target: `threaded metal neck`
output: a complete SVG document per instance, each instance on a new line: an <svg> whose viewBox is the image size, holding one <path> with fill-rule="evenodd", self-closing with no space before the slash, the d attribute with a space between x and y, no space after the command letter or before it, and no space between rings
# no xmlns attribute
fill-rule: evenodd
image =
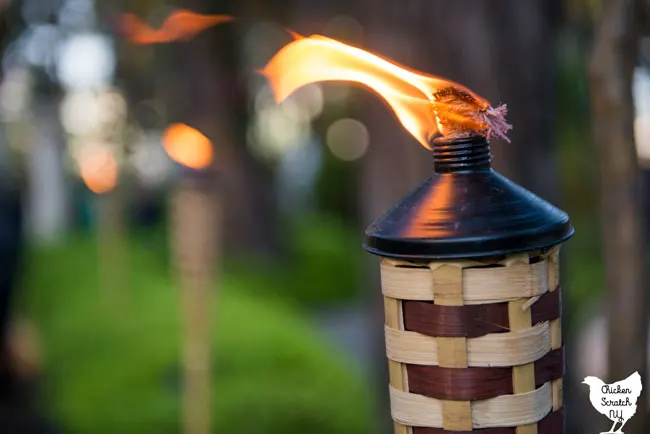
<svg viewBox="0 0 650 434"><path fill-rule="evenodd" d="M438 173L443 173L485 171L491 169L491 159L490 144L485 138L478 136L473 137L455 138L440 138L434 139L432 143L433 149L434 171Z"/></svg>

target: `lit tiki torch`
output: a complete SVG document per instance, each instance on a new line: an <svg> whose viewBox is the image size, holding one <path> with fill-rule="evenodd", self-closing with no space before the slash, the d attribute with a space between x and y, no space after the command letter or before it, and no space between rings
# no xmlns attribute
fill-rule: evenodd
<svg viewBox="0 0 650 434"><path fill-rule="evenodd" d="M92 212L97 218L96 226L98 240L97 244L99 261L99 282L104 295L108 297L114 297L122 281L123 276L122 261L123 252L121 224L121 210L116 189L118 178L119 168L111 145L101 141L91 141L83 144L75 153L75 158L81 178L86 186L93 194L91 204Z"/></svg>
<svg viewBox="0 0 650 434"><path fill-rule="evenodd" d="M214 279L214 267L216 258L219 221L219 216L213 182L214 176L209 173L213 158L213 149L211 141L198 131L184 124L173 124L164 131L163 141L165 148L170 157L181 165L183 170L179 185L173 193L171 203L171 234L173 245L174 261L178 276L181 299L181 318L183 322L183 432L187 434L209 434L211 429L210 408L211 371L210 366L210 320L211 290Z"/></svg>
<svg viewBox="0 0 650 434"><path fill-rule="evenodd" d="M558 434L563 432L562 392L563 354L560 326L560 295L558 261L559 244L574 233L566 214L492 170L489 139L494 136L504 138L510 127L505 121L506 106L494 108L488 102L459 84L406 69L362 50L322 36L298 37L282 49L262 71L270 81L279 102L299 87L317 81L347 80L366 85L386 100L404 127L424 146L433 151L433 172L430 178L367 229L366 250L381 257L382 290L384 295L386 352L389 360L391 410L397 434L431 434L479 432L483 434Z"/></svg>
<svg viewBox="0 0 650 434"><path fill-rule="evenodd" d="M211 389L212 381L210 365L211 353L209 308L211 304L210 290L214 281L216 255L219 247L220 221L219 203L213 183L215 177L210 173L213 157L213 146L209 139L195 129L183 124L173 124L164 131L163 142L168 155L184 168L180 182L172 196L171 205L172 222L171 227L175 267L178 273L181 298L181 317L183 321L183 433L188 434L209 434L211 430ZM154 29L129 12L120 17L119 26L122 33L132 43L142 45L187 41L206 29L221 23L231 21L232 17L224 15L205 15L181 9L170 14L158 29Z"/></svg>

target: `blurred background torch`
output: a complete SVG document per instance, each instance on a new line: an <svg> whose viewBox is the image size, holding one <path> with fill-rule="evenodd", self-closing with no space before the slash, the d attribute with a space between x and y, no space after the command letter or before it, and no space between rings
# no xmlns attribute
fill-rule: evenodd
<svg viewBox="0 0 650 434"><path fill-rule="evenodd" d="M102 142L92 142L84 145L78 152L77 162L81 179L93 195L91 202L91 207L97 218L98 222L96 226L98 233L99 263L102 267L100 285L105 286L115 278L117 270L113 267L119 255L116 249L119 245L121 225L115 223L121 221L119 217L121 212L115 191L118 180L118 164L109 145Z"/></svg>
<svg viewBox="0 0 650 434"><path fill-rule="evenodd" d="M99 118L95 121L100 126L99 131L90 134L72 136L71 149L80 176L91 195L88 201L92 220L96 221L95 227L98 235L99 277L99 286L107 296L112 297L124 290L126 283L126 251L124 239L126 235L123 198L118 184L120 180L120 162L122 158L124 144L122 136L124 130L125 102L119 93L109 88L100 91L75 94L67 97L62 106L62 114L68 125L76 125L74 118L80 118L79 114L83 113L84 122L92 123L94 117Z"/></svg>
<svg viewBox="0 0 650 434"><path fill-rule="evenodd" d="M181 301L181 319L183 323L183 432L187 434L208 434L210 430L211 383L210 364L211 359L210 336L210 318L211 292L215 269L214 265L218 249L219 225L220 221L213 176L210 172L213 160L213 147L209 139L193 128L183 124L173 124L165 130L162 141L169 156L181 166L180 180L171 197L171 222L170 227L175 268L177 272Z"/></svg>
<svg viewBox="0 0 650 434"><path fill-rule="evenodd" d="M170 227L174 265L177 275L181 299L181 319L183 323L182 348L183 366L182 421L184 434L208 434L211 430L211 376L210 319L211 291L215 270L214 266L218 248L219 230L221 220L214 185L214 175L211 170L213 163L213 144L205 135L188 125L177 123L169 126L163 133L163 142L166 152L180 166L180 178L171 197L170 209L171 221ZM130 12L122 14L119 24L122 32L129 41L137 45L147 45L189 40L201 32L215 25L232 20L230 16L201 14L182 9L171 13L161 24L158 29L154 29Z"/></svg>

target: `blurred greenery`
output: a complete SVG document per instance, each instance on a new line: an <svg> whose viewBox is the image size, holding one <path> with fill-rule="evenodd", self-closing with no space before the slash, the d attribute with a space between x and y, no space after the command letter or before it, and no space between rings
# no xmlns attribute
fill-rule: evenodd
<svg viewBox="0 0 650 434"><path fill-rule="evenodd" d="M563 31L558 41L558 68L556 113L557 127L557 142L555 147L562 194L561 208L569 214L576 231L575 235L563 247L565 263L562 280L566 289L563 294L570 315L565 315L564 322L570 326L584 313L590 310L590 304L600 299L604 291L604 281L600 226L598 163L594 145L591 141L587 71L587 60L589 39L577 28L570 31Z"/></svg>
<svg viewBox="0 0 650 434"><path fill-rule="evenodd" d="M301 216L290 223L291 230L286 232L288 254L286 258L252 264L245 262L227 262L227 269L223 277L226 282L241 282L243 289L260 295L275 296L297 304L309 306L340 303L352 300L358 296L361 279L361 261L364 257L362 231L356 231L335 216L322 213ZM251 273L251 269L255 269L255 273Z"/></svg>
<svg viewBox="0 0 650 434"><path fill-rule="evenodd" d="M159 433L178 433L179 403L179 296L159 259L134 238L129 245L129 286L101 292L95 242L90 237L77 236L60 247L34 249L30 252L22 307L25 313L36 321L42 334L46 368L44 385L46 405L67 432L85 434L154 432ZM227 273L213 306L214 348L214 432L231 432L256 434L289 433L356 434L374 432L370 424L369 398L365 379L290 307L250 287L256 279L238 279L236 273ZM326 227L321 243L314 243L324 249L325 257L335 257L341 247L328 237ZM319 265L308 254L302 267L307 276ZM322 270L337 270L329 263L321 266ZM296 287L299 276L289 283ZM304 243L298 235L296 245ZM283 287L282 280L274 283Z"/></svg>

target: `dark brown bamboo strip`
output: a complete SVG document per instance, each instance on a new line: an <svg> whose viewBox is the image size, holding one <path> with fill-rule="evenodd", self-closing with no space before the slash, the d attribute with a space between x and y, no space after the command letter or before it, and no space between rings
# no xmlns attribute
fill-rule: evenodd
<svg viewBox="0 0 650 434"><path fill-rule="evenodd" d="M492 398L502 395L513 394L512 367L498 367L494 368L482 367L471 367L464 369L459 369L410 364L406 365L409 381L409 392L433 398L450 400L471 401ZM535 363L535 381L536 387L540 387L547 382L562 378L564 374L564 361L563 348L552 351Z"/></svg>
<svg viewBox="0 0 650 434"><path fill-rule="evenodd" d="M541 420L538 424L539 434L564 434L564 411L562 407L561 409L556 411L552 411L547 417Z"/></svg>
<svg viewBox="0 0 650 434"><path fill-rule="evenodd" d="M432 269L433 293L433 301L435 305L446 306L463 306L463 279L462 268L451 265L443 265L443 266ZM467 339L463 337L450 338L446 337L436 337L437 347L440 366L451 369L464 369L468 368L467 359ZM453 430L472 430L472 417L470 401L442 400L442 410L443 428Z"/></svg>
<svg viewBox="0 0 650 434"><path fill-rule="evenodd" d="M405 330L412 331L435 337L462 337L471 338L483 336L487 334L505 332L509 331L508 308L507 302L478 305L452 306L434 304L430 302L404 300L403 305ZM545 293L531 307L532 325L545 321L548 321L559 318L561 314L560 290Z"/></svg>
<svg viewBox="0 0 650 434"><path fill-rule="evenodd" d="M405 324L405 330L414 331L427 335L437 337L464 337L468 338L479 337L487 334L508 331L508 316L506 303L486 304L482 305L450 306L437 305L429 302L409 301L403 301Z"/></svg>
<svg viewBox="0 0 650 434"><path fill-rule="evenodd" d="M469 431L451 431L440 428L414 427L413 430L413 434L516 434L516 427L500 428L492 428ZM538 423L538 434L564 434L564 415L563 410L558 410L560 411L552 412Z"/></svg>
<svg viewBox="0 0 650 434"><path fill-rule="evenodd" d="M409 386L409 392L429 397L440 399L466 401L472 401L491 398L502 395L512 394L512 368L507 367L501 368L487 368L479 367L462 369L444 368L437 366L407 365L407 370L410 381Z"/></svg>
<svg viewBox="0 0 650 434"><path fill-rule="evenodd" d="M560 347L560 348L552 350L544 357L535 363L535 373L536 387L539 387L545 383L550 381L562 379L565 373L565 368L564 347Z"/></svg>
<svg viewBox="0 0 650 434"><path fill-rule="evenodd" d="M533 325L545 321L555 320L561 317L562 312L561 295L561 287L556 290L552 290L545 294L531 306L532 321Z"/></svg>

